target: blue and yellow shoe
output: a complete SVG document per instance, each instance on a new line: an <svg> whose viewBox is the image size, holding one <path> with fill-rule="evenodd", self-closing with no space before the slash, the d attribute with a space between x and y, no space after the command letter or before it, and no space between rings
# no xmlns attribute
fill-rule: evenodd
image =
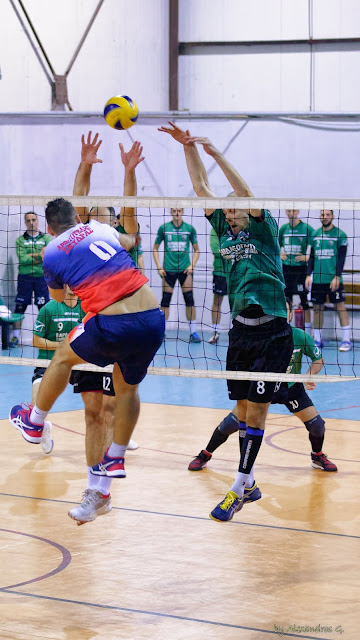
<svg viewBox="0 0 360 640"><path fill-rule="evenodd" d="M245 503L254 502L260 499L261 499L262 495L260 490L258 486L254 480L254 484L249 488L245 488L243 501L244 505Z"/></svg>
<svg viewBox="0 0 360 640"><path fill-rule="evenodd" d="M235 513L241 510L243 506L243 497L239 497L233 490L229 490L223 501L217 505L209 515L211 519L220 522L224 522L228 521L232 519Z"/></svg>

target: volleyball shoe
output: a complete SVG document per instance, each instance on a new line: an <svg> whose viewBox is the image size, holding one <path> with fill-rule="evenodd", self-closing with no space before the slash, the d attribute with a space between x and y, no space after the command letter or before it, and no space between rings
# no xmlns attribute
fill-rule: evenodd
<svg viewBox="0 0 360 640"><path fill-rule="evenodd" d="M10 411L9 416L9 420L13 427L20 431L24 439L29 442L35 444L40 444L41 442L44 425L33 424L30 419L30 415L32 410L32 406L27 404L22 403L21 405L15 405Z"/></svg>

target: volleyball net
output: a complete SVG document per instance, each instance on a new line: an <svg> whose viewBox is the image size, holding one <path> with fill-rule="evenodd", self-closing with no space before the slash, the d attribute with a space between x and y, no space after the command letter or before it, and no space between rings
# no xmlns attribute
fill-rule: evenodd
<svg viewBox="0 0 360 640"><path fill-rule="evenodd" d="M349 320L352 350L346 353L339 351L342 338L342 329L334 305L327 300L324 307L322 337L325 346L323 353L325 364L320 374L316 376L316 382L334 382L360 379L360 200L247 198L199 198L177 197L168 198L95 196L64 196L76 207L114 207L116 216L122 207L135 207L140 228L141 249L145 274L160 303L163 295L163 282L153 258L153 248L157 243L160 262L164 264L164 235L158 236L159 229L172 221L171 210L182 210L182 221L194 229L191 236L189 227L170 240L168 252L174 251L174 241L179 252L189 249L190 261L196 244L199 248L199 257L193 273L193 291L196 325L189 325L186 303L179 282L175 284L170 304L165 339L149 369L150 374L158 375L299 382L314 381L314 376L272 373L226 372L226 355L228 344L228 331L232 323L231 313L227 296L218 294L216 300L213 292L214 254L210 244L211 225L204 215L204 209L268 209L280 228L289 223L288 211L299 211L299 219L316 231L321 228L320 211L332 211L334 216L333 224L347 236L347 251L342 273L342 279L345 292L345 307ZM37 214L39 231L46 232L44 209L48 201L58 196L0 196L0 324L3 333L1 363L35 367L48 365L48 360L38 360L38 351L33 346L33 332L38 313L35 301L28 305L20 330L14 319L15 303L18 290L19 256L16 240L26 232L24 214L32 212ZM330 256L336 249L337 235L329 239L329 247L321 247L320 276L323 263L325 274ZM303 326L304 317L300 297L296 292L293 297L294 310L292 324ZM282 236L283 250L295 258L296 249ZM14 329L20 332L19 345L10 349L11 336ZM75 367L90 370L107 371L112 368L100 369L91 364ZM195 331L201 342L190 342L190 333ZM305 256L309 259L311 243L306 241ZM313 313L310 293L308 297L311 317ZM218 335L216 342L210 342L215 330ZM63 328L60 318L58 326L59 336ZM195 322L193 310L190 319ZM303 372L308 368L304 361Z"/></svg>

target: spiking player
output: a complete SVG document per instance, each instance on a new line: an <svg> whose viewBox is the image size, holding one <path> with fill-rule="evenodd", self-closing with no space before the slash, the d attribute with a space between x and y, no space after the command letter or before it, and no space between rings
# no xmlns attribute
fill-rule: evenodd
<svg viewBox="0 0 360 640"><path fill-rule="evenodd" d="M287 322L287 317L277 224L268 211L255 209L233 209L219 210L207 209L205 214L218 235L227 282L229 301L233 319L233 326L229 333L229 346L227 356L227 371L286 372L293 348L292 332ZM236 415L240 420L245 413L247 429L241 453L239 468L235 481L222 502L213 509L209 517L222 522L229 521L243 506L245 488L255 490L252 469L262 441L267 412L275 391L276 383L261 381L256 382L227 380L230 399L237 400ZM183 145L189 174L196 194L202 197L214 197L209 185L205 168L200 158L196 145L201 144L206 152L214 159L225 175L238 197L251 197L252 193L246 183L234 168L207 138L191 137L189 131L183 131L171 122L169 127L161 127L160 131L166 132Z"/></svg>
<svg viewBox="0 0 360 640"><path fill-rule="evenodd" d="M125 452L138 418L140 407L138 385L145 376L150 363L163 340L164 332L164 317L158 307L157 299L148 284L148 280L135 266L127 251L135 243L135 237L121 236L109 226L92 219L89 224L77 223L77 214L72 204L61 197L48 203L45 211L49 232L54 238L49 244L44 257L44 274L51 296L60 303L64 300L66 283L82 301L82 308L87 314L83 321L57 349L40 385L36 405L31 409L17 405L11 409L9 418L14 427L20 430L26 440L33 443L40 443L45 419L55 401L67 386L72 366L89 362L101 367L114 363L113 381L116 397L113 441L100 463L92 469L96 475L125 478L124 460ZM111 510L110 496L94 491L94 509L98 516Z"/></svg>
<svg viewBox="0 0 360 640"><path fill-rule="evenodd" d="M305 390L313 390L316 386L314 382L302 384L291 382L287 384L282 383L280 388L274 395L272 404L283 404L297 417L302 421L308 432L311 445L311 466L316 469L332 472L336 472L337 468L322 451L325 434L325 422L317 411ZM200 452L189 464L188 469L192 471L199 471L203 469L211 458L214 451L222 445L232 433L239 432L239 442L241 451L246 431L246 425L243 420L239 420L234 412L230 412L214 431L205 449ZM301 363L304 355L308 356L313 362L306 374L317 375L323 367L323 358L320 350L315 344L314 339L302 330L297 328L292 328L294 344L294 348L288 368L287 373L301 373ZM253 491L245 489L244 502L253 502L261 497L261 490ZM289 323L292 318L292 307L290 299L287 299L288 317Z"/></svg>

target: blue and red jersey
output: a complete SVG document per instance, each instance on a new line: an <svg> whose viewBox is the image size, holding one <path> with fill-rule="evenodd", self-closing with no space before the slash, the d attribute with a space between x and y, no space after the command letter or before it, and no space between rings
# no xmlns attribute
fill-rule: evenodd
<svg viewBox="0 0 360 640"><path fill-rule="evenodd" d="M96 313L117 301L133 293L143 286L148 280L135 265L129 254L120 244L118 231L108 225L92 220L87 224L79 224L66 231L52 240L46 248L43 264L46 283L51 289L62 289L66 283L75 294L79 296L83 310L87 312Z"/></svg>

